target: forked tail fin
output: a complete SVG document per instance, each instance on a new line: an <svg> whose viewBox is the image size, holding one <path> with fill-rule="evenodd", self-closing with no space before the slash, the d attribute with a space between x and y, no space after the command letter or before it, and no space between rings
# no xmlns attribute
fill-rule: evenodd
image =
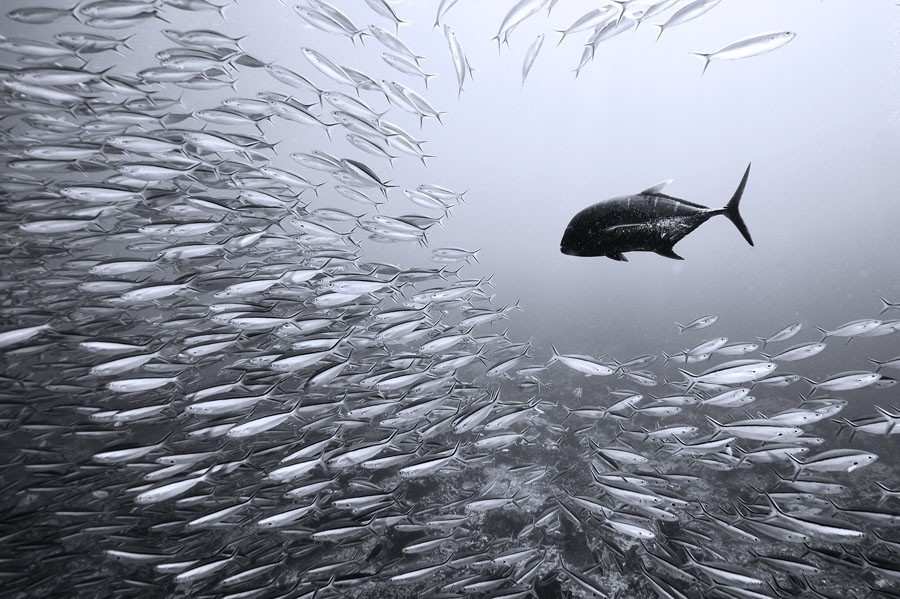
<svg viewBox="0 0 900 599"><path fill-rule="evenodd" d="M701 77L704 75L709 66L712 54L708 53L692 52L691 54L695 55L705 60L704 64L703 69L701 73ZM657 39L658 42L659 37L662 33L662 26L656 26L660 28L660 30Z"/></svg>
<svg viewBox="0 0 900 599"><path fill-rule="evenodd" d="M749 175L750 167L749 163L747 168L739 185L731 199L725 207L721 211L736 227L748 243L752 246L754 245L751 235L739 211L739 206L746 184Z"/></svg>

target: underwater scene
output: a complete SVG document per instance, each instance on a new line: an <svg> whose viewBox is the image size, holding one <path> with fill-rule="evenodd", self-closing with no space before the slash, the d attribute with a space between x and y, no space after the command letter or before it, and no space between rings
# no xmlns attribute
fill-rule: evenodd
<svg viewBox="0 0 900 599"><path fill-rule="evenodd" d="M882 0L5 0L0 21L0 597L23 598L701 598L900 598L900 414L900 196L900 5Z"/></svg>

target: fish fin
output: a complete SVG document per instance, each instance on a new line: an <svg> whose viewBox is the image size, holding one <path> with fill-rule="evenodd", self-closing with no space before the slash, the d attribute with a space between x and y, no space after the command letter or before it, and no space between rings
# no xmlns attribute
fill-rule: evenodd
<svg viewBox="0 0 900 599"><path fill-rule="evenodd" d="M657 28L657 35L655 41L658 42L664 30L664 25L652 25Z"/></svg>
<svg viewBox="0 0 900 599"><path fill-rule="evenodd" d="M687 394L692 390L696 383L698 377L683 369L678 368L679 372L684 376L686 380L689 384L686 390Z"/></svg>
<svg viewBox="0 0 900 599"><path fill-rule="evenodd" d="M888 424L883 436L887 437L891 435L893 431L897 424L898 419L896 415L891 414L886 410L877 405L873 407L884 417Z"/></svg>
<svg viewBox="0 0 900 599"><path fill-rule="evenodd" d="M625 0L609 0L609 3L616 5L618 9L618 13L616 19L615 27L618 27L624 14L625 6L626 3Z"/></svg>
<svg viewBox="0 0 900 599"><path fill-rule="evenodd" d="M247 54L242 52L233 60L233 63L252 68L261 68L265 67L267 63L265 63Z"/></svg>
<svg viewBox="0 0 900 599"><path fill-rule="evenodd" d="M548 362L548 366L553 363L556 362L560 355L558 351L552 343L551 344L552 352L552 356L550 361Z"/></svg>
<svg viewBox="0 0 900 599"><path fill-rule="evenodd" d="M557 45L557 48L564 41L567 35L567 32L562 30L555 30L556 33L560 33L561 37Z"/></svg>
<svg viewBox="0 0 900 599"><path fill-rule="evenodd" d="M679 255L675 253L672 247L662 248L656 250L655 253L665 257L677 260L684 260L684 258Z"/></svg>
<svg viewBox="0 0 900 599"><path fill-rule="evenodd" d="M468 72L469 76L470 79L474 81L474 78L473 73L478 69L474 69L469 63L467 57L465 60L465 66Z"/></svg>
<svg viewBox="0 0 900 599"><path fill-rule="evenodd" d="M736 227L748 243L752 246L754 245L751 235L739 211L739 204L743 194L749 174L750 168L750 163L748 166L739 185L731 199L725 207L721 211Z"/></svg>
<svg viewBox="0 0 900 599"><path fill-rule="evenodd" d="M698 56L704 59L704 64L703 69L701 73L701 77L704 75L709 65L710 61L711 54L707 53L692 52L691 54Z"/></svg>
<svg viewBox="0 0 900 599"><path fill-rule="evenodd" d="M711 417L707 415L706 418L709 423L716 429L716 433L717 432L724 426L722 424Z"/></svg>
<svg viewBox="0 0 900 599"><path fill-rule="evenodd" d="M673 182L673 179L669 179L661 182L640 192L639 196L640 195L648 194L648 195L661 193L666 186Z"/></svg>
<svg viewBox="0 0 900 599"><path fill-rule="evenodd" d="M623 253L617 253L615 254L606 254L609 258L617 261L628 262L628 260Z"/></svg>

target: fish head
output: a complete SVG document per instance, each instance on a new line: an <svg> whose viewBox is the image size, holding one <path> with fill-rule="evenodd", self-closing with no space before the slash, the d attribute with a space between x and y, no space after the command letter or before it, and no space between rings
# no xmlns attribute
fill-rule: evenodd
<svg viewBox="0 0 900 599"><path fill-rule="evenodd" d="M130 145L130 140L124 136L112 135L114 136L108 136L105 140L105 144L121 149L127 149Z"/></svg>
<svg viewBox="0 0 900 599"><path fill-rule="evenodd" d="M570 222L566 228L560 243L560 251L565 255L585 257L599 255L592 251L596 246L596 238L591 234L590 230L580 212Z"/></svg>
<svg viewBox="0 0 900 599"><path fill-rule="evenodd" d="M563 254L581 257L587 257L608 256L623 259L620 252L629 251L616 241L615 236L607 234L607 224L604 224L604 213L602 209L598 209L598 205L594 205L579 212L571 219L564 232L560 245L560 250Z"/></svg>
<svg viewBox="0 0 900 599"><path fill-rule="evenodd" d="M23 72L14 72L10 73L10 77L15 80L20 81L31 83L38 83L40 80L40 74L38 73L25 71Z"/></svg>
<svg viewBox="0 0 900 599"><path fill-rule="evenodd" d="M568 255L578 256L582 255L581 250L581 246L577 232L577 229L571 222L564 232L560 245L560 249L561 253Z"/></svg>

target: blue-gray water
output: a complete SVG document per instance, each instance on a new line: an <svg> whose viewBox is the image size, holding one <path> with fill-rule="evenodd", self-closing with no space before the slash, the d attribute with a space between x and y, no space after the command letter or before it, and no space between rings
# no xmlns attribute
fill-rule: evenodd
<svg viewBox="0 0 900 599"><path fill-rule="evenodd" d="M266 0L229 3L222 18L206 1L52 3L8 1L0 22L2 133L0 340L2 395L2 575L7 596L383 597L388 596L590 596L591 587L607 596L897 596L898 453L893 449L897 366L875 367L900 355L896 323L900 299L895 169L900 150L900 11L892 2L725 0L700 17L657 36L653 27L690 3L686 1L597 46L594 58L574 77L589 32L557 34L598 3L560 0L518 24L499 51L494 37L511 8L529 2L459 0L441 19L457 36L473 71L460 92L443 29L432 28L439 1L389 2L404 23L397 29L366 0L297 4L322 16L338 9L361 30L373 24L394 33L415 52L430 82L394 70L381 59L386 49L368 33L362 41L309 27L289 4ZM570 217L588 205L672 179L665 193L716 209L728 202L748 164L753 163L740 210L756 245L750 247L729 220L716 215L675 246L684 261L633 251L626 262L563 255L558 245ZM815 423L801 423L800 460L829 450L877 454L874 464L813 472L814 479L847 486L837 494L780 498L799 465L784 456L766 464L738 457L781 440L740 439L730 449L691 459L680 445L718 439L707 415L722 424L832 405L848 405ZM734 358L759 360L860 319L878 320L882 336L839 332L816 357L778 364L774 374L805 377L784 388L743 380L757 401L736 407L686 405L666 417L641 412L659 397L689 394L695 403L714 397L715 374L686 391L682 380ZM288 68L320 88L357 98L383 117L368 120L367 137L398 157L391 162L356 149L316 92L272 78L264 65ZM375 80L400 81L443 114L420 122L379 91L337 83L312 67L303 47ZM328 131L270 114L255 125L206 123L197 115L231 98L258 99L261 92L284 110L293 103L328 125ZM338 175L361 171L346 161L329 172L304 166L289 155L318 151L363 163L391 188L350 180L380 206L352 202L335 190ZM755 344L793 322L803 325L798 335L760 350L687 364L667 358L714 337ZM795 31L796 39L769 53L738 60L714 60L702 77L701 53L768 31ZM65 53L58 36L69 31L129 39L119 51ZM415 205L401 191L433 184L459 193L447 215ZM848 370L881 374L867 389L816 390L811 385ZM194 71L196 85L223 80L217 89L189 89L177 82L140 83L139 72L161 68L175 78ZM177 44L162 31L212 30L240 44ZM145 136L174 146L174 154L123 149L110 136ZM193 131L239 141L248 151L203 151L188 139ZM291 367L295 343L319 339L334 344L307 366ZM347 279L375 285L332 307L316 303ZM427 163L398 151L387 122L420 142ZM161 234L140 227L207 222L218 226L199 235ZM320 185L315 192L282 185L264 167L284 169ZM221 67L164 67L163 51L217 61ZM404 307L419 324L401 334L384 336L393 311ZM370 237L382 216L399 217L391 231L414 239L390 243ZM77 185L122 192L124 198L77 200L67 190ZM801 558L818 572L753 560L749 546L762 555ZM61 77L95 72L83 82L15 84L23 74ZM205 414L197 403L266 395L243 406ZM436 248L478 250L477 261L435 262ZM698 428L660 444L643 433L678 424ZM172 258L165 253L185 243L215 246L207 256ZM117 178L131 166L184 168L185 172ZM538 34L546 38L523 86L522 59ZM87 152L84 158L41 159L37 151L61 146ZM231 284L280 278L271 288L221 295ZM171 282L184 288L146 300L127 293ZM191 468L154 475L180 456L203 452ZM579 413L578 409L610 406L630 393L643 398L609 413ZM157 260L156 266L104 273L117 260ZM714 326L680 333L677 327L705 314L719 317ZM658 359L640 369L646 386L623 363L649 353ZM88 11L125 15L113 28L90 22ZM603 486L602 475L619 476L639 500ZM152 353L144 363L103 370L113 360ZM420 554L408 546L427 537L451 535ZM342 223L315 215L325 207L353 213ZM233 387L199 400L190 394L227 382ZM15 10L65 8L52 20ZM848 434L863 422L891 423L886 429ZM424 343L457 334L460 342L432 350ZM381 442L363 466L351 452ZM282 414L284 418L254 433L247 424ZM471 327L460 322L494 311L496 320ZM279 469L309 459L309 470L293 476ZM604 458L604 449L630 451L634 461ZM413 466L448 457L434 472L418 473ZM503 448L485 444L497 433L516 437ZM263 189L269 198L238 197L241 187ZM106 452L144 446L149 451L122 458ZM759 532L766 523L802 544ZM377 379L415 373L420 377L392 385ZM289 491L307 483L324 485L297 498ZM458 370L440 362L479 354ZM392 405L374 416L357 414L384 401ZM310 511L278 522L278 515L307 505ZM392 455L398 460L377 469L367 461ZM246 319L271 316L285 321L257 326ZM235 507L211 526L198 519ZM315 331L296 329L314 317L324 321ZM99 343L129 343L141 347L96 349ZM653 2L629 2L625 18L637 11ZM112 81L133 86L129 93L109 90ZM520 354L503 374L489 370ZM756 489L773 493L782 515ZM172 376L157 388L138 381ZM720 562L743 566L741 580Z"/></svg>

